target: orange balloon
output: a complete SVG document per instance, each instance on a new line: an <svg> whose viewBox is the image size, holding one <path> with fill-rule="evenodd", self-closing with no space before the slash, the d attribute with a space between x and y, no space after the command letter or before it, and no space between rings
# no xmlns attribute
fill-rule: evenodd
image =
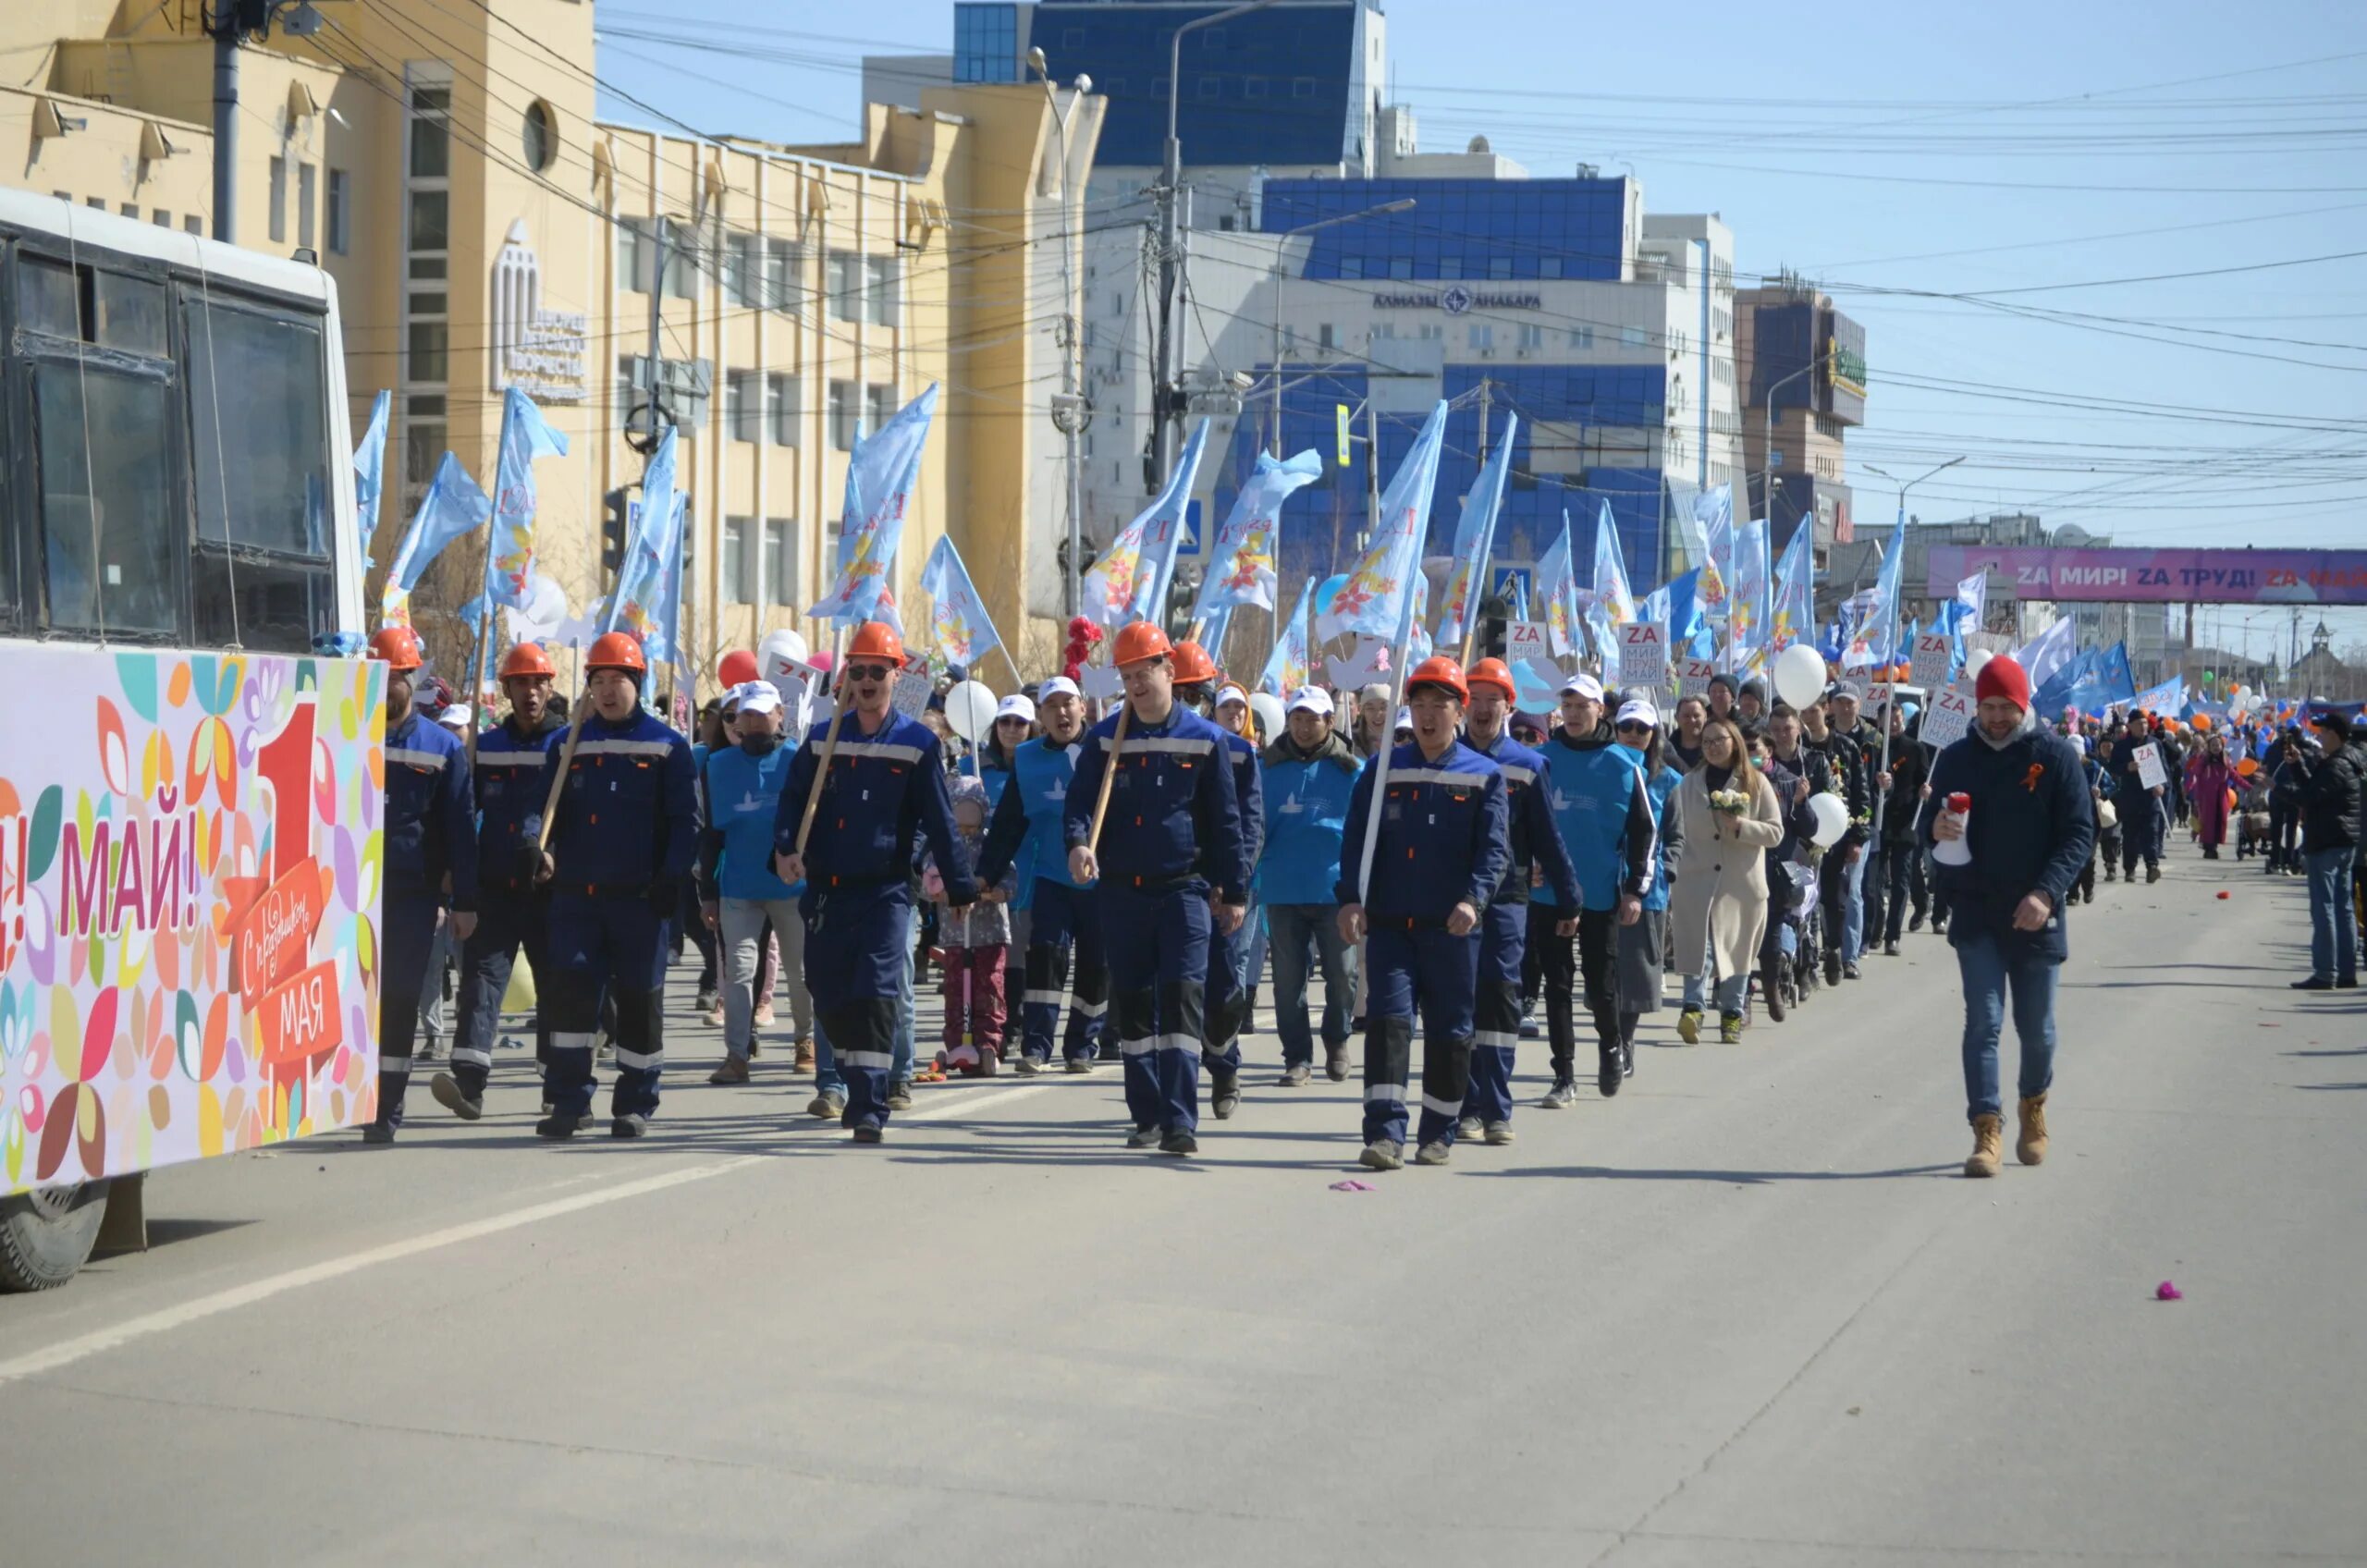
<svg viewBox="0 0 2367 1568"><path fill-rule="evenodd" d="M2259 766L2257 759L2248 756L2239 760L2236 766L2238 776L2249 778L2257 773Z"/></svg>
<svg viewBox="0 0 2367 1568"><path fill-rule="evenodd" d="M2195 729L2201 732L2208 732L2213 727L2213 718L2208 715L2197 715L2192 722Z"/></svg>

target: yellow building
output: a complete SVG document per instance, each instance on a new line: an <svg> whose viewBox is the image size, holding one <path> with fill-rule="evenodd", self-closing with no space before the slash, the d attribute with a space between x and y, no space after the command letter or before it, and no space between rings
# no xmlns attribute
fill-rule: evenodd
<svg viewBox="0 0 2367 1568"><path fill-rule="evenodd" d="M577 0L331 0L319 33L241 49L235 239L278 254L312 250L339 287L357 431L378 387L395 393L388 493L373 551L383 571L440 456L448 447L491 493L504 389L523 389L570 443L570 455L537 463L539 566L582 616L602 591L644 461L625 437L650 378L681 427L680 478L694 520L683 633L707 690L721 655L787 625L827 640L799 611L827 591L851 442L934 382L944 390L898 563L896 590L916 648L928 642L917 576L938 535L951 534L1000 629L1038 672L1052 661L1063 591L1055 550L1066 529L1061 440L1051 421L1069 277L1081 266L1073 213L1098 141L1102 100L1072 104L1063 170L1054 104L1037 85L930 89L917 111L869 104L858 138L833 147L784 147L679 123L646 129L597 120L593 6ZM51 0L0 8L0 178L92 207L210 233L213 220L213 51L192 0ZM448 671L463 667L467 637L451 611L474 594L482 559L453 546L414 596L411 610Z"/></svg>

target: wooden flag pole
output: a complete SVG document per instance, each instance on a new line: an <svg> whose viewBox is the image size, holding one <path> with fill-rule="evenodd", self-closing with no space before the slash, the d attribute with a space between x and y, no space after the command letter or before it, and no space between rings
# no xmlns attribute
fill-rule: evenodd
<svg viewBox="0 0 2367 1568"><path fill-rule="evenodd" d="M1131 703L1121 695L1121 709L1111 741L1110 756L1099 785L1086 846L1089 852L1098 852L1098 844L1110 800L1115 775L1122 758L1122 750L1131 716Z"/></svg>

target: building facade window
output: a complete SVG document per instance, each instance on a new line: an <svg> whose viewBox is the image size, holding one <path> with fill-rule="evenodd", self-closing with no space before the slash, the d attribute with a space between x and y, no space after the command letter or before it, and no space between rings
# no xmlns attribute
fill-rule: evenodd
<svg viewBox="0 0 2367 1568"><path fill-rule="evenodd" d="M351 219L350 176L346 170L329 168L326 180L325 235L328 251L334 254L342 255L350 253Z"/></svg>
<svg viewBox="0 0 2367 1568"><path fill-rule="evenodd" d="M828 257L827 291L829 297L829 314L833 319L851 322L860 321L864 315L864 275L860 257L852 252L833 251Z"/></svg>
<svg viewBox="0 0 2367 1568"><path fill-rule="evenodd" d="M1542 326L1535 324L1524 324L1519 328L1519 348L1524 350L1534 350L1542 349L1544 331Z"/></svg>
<svg viewBox="0 0 2367 1568"><path fill-rule="evenodd" d="M760 303L762 239L756 235L733 233L726 236L724 281L727 301L736 307L754 307Z"/></svg>
<svg viewBox="0 0 2367 1568"><path fill-rule="evenodd" d="M720 593L724 602L735 605L754 605L755 599L746 569L748 542L752 520L741 517L727 517L724 521L721 543L720 574L721 578Z"/></svg>
<svg viewBox="0 0 2367 1568"><path fill-rule="evenodd" d="M803 250L790 240L774 239L767 240L765 256L765 279L766 303L776 312L793 316L799 313L803 287Z"/></svg>
<svg viewBox="0 0 2367 1568"><path fill-rule="evenodd" d="M1646 346L1647 337L1646 329L1640 326L1629 325L1621 327L1620 336L1621 348L1631 349L1641 349Z"/></svg>
<svg viewBox="0 0 2367 1568"><path fill-rule="evenodd" d="M1335 329L1333 324L1325 323L1318 325L1318 345L1321 349L1330 350L1335 348Z"/></svg>
<svg viewBox="0 0 2367 1568"><path fill-rule="evenodd" d="M313 249L316 247L317 228L318 170L315 165L305 163L298 165L297 198L297 243L300 248Z"/></svg>
<svg viewBox="0 0 2367 1568"><path fill-rule="evenodd" d="M898 300L899 269L895 257L867 257L865 263L868 292L868 318L873 325L894 328L899 321Z"/></svg>
<svg viewBox="0 0 2367 1568"><path fill-rule="evenodd" d="M796 528L793 521L786 519L767 519L764 524L764 552L767 590L766 601L774 606L793 607L797 602Z"/></svg>
<svg viewBox="0 0 2367 1568"><path fill-rule="evenodd" d="M800 386L797 377L779 374L768 374L766 377L766 423L768 440L775 446L792 447L797 446L800 410Z"/></svg>
<svg viewBox="0 0 2367 1568"><path fill-rule="evenodd" d="M749 371L734 371L728 374L726 386L725 423L730 441L753 443L762 440L763 388L759 373Z"/></svg>
<svg viewBox="0 0 2367 1568"><path fill-rule="evenodd" d="M287 237L288 163L284 157L274 155L268 161L267 220L269 239L276 244L285 243Z"/></svg>
<svg viewBox="0 0 2367 1568"><path fill-rule="evenodd" d="M555 116L547 104L539 100L527 105L522 118L521 130L521 150L526 165L532 172L540 173L547 170L557 156L558 138Z"/></svg>
<svg viewBox="0 0 2367 1568"><path fill-rule="evenodd" d="M868 431L876 435L899 411L895 389L892 386L874 384L867 388L868 414Z"/></svg>
<svg viewBox="0 0 2367 1568"><path fill-rule="evenodd" d="M1568 331L1568 345L1572 349L1591 350L1594 346L1594 327L1590 325L1571 327Z"/></svg>
<svg viewBox="0 0 2367 1568"><path fill-rule="evenodd" d="M445 390L449 379L449 194L452 67L442 60L407 62L404 69L407 129L404 144L404 285L401 295L407 505L415 505L449 440Z"/></svg>
<svg viewBox="0 0 2367 1568"><path fill-rule="evenodd" d="M833 448L841 451L852 451L856 427L862 420L856 386L852 382L835 380L828 385L828 415Z"/></svg>
<svg viewBox="0 0 2367 1568"><path fill-rule="evenodd" d="M1493 347L1493 329L1491 324L1472 324L1468 329L1468 346L1475 350L1490 350Z"/></svg>

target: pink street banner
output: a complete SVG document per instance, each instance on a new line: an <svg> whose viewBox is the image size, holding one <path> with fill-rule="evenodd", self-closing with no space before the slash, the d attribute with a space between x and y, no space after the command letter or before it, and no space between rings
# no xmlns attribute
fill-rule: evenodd
<svg viewBox="0 0 2367 1568"><path fill-rule="evenodd" d="M2367 605L2367 550L2072 548L1933 545L1928 554L1926 596L1944 600L1955 597L1961 581L1977 572L1994 571L2012 583L2018 599L2053 601Z"/></svg>
<svg viewBox="0 0 2367 1568"><path fill-rule="evenodd" d="M10 680L0 687L0 1194L78 1183L355 1124L374 1115L385 666L374 661L17 647L8 650Z"/></svg>

